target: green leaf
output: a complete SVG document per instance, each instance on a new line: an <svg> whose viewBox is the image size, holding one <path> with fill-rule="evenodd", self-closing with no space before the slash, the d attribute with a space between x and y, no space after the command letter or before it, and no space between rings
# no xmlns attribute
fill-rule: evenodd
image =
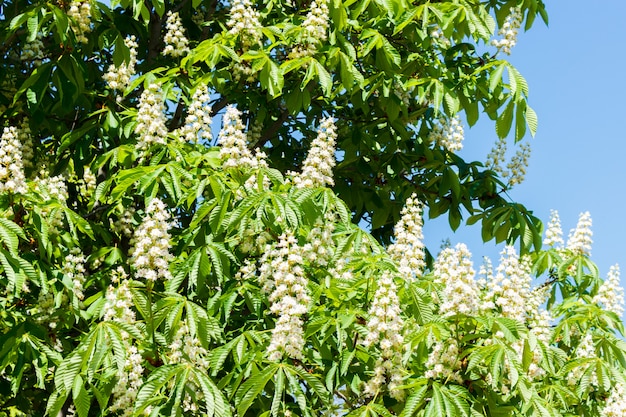
<svg viewBox="0 0 626 417"><path fill-rule="evenodd" d="M254 402L257 398L264 390L268 382L272 379L278 368L278 364L270 364L261 371L258 371L249 378L237 391L235 397L235 401L238 415L243 416L248 409Z"/></svg>
<svg viewBox="0 0 626 417"><path fill-rule="evenodd" d="M506 138L510 131L513 119L515 104L511 98L507 104L504 111L498 117L496 121L496 132L499 138Z"/></svg>
<svg viewBox="0 0 626 417"><path fill-rule="evenodd" d="M530 130L531 135L534 137L536 133L538 126L538 120L536 112L529 106L527 104L526 109L526 121Z"/></svg>

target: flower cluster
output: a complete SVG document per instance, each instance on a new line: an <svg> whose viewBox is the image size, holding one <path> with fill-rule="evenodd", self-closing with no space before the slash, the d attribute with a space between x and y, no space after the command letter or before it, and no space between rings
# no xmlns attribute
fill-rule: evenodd
<svg viewBox="0 0 626 417"><path fill-rule="evenodd" d="M66 202L69 197L67 186L63 175L58 175L51 178L46 168L43 168L35 179L35 182L42 197L45 202L56 200L61 204L66 204ZM54 234L59 234L63 226L63 212L59 210L55 210L51 211L45 207L41 210L43 217L47 217L49 228L49 233Z"/></svg>
<svg viewBox="0 0 626 417"><path fill-rule="evenodd" d="M624 290L620 284L620 270L618 265L614 265L610 267L607 279L604 282L600 287L597 294L593 298L593 302L595 303L604 305L605 310L615 313L620 318L624 311Z"/></svg>
<svg viewBox="0 0 626 417"><path fill-rule="evenodd" d="M430 34L431 39L433 40L435 44L441 47L448 48L451 46L451 41L444 35L443 31L440 26L436 25L431 31Z"/></svg>
<svg viewBox="0 0 626 417"><path fill-rule="evenodd" d="M32 313L35 313L35 320L42 325L46 325L52 329L56 328L57 323L54 319L54 315L57 310L55 303L55 299L53 293L49 291L45 292L41 291L39 294L36 305L37 306Z"/></svg>
<svg viewBox="0 0 626 417"><path fill-rule="evenodd" d="M86 277L85 275L86 271L85 267L86 259L80 248L73 248L65 258L61 272L71 281L73 294L80 300L84 300L83 286Z"/></svg>
<svg viewBox="0 0 626 417"><path fill-rule="evenodd" d="M269 293L270 311L278 317L267 352L269 359L273 361L280 361L284 355L291 358L303 359L304 335L302 316L307 313L310 300L308 292L308 282L303 267L302 249L293 235L287 232L279 237L278 243L273 247L268 247L261 260L259 279L263 286L263 291Z"/></svg>
<svg viewBox="0 0 626 417"><path fill-rule="evenodd" d="M130 84L131 78L135 73L135 67L137 60L137 50L138 46L135 35L126 38L124 42L126 46L129 50L130 56L128 63L123 63L118 67L112 64L109 67L103 78L110 88L114 90L125 90Z"/></svg>
<svg viewBox="0 0 626 417"><path fill-rule="evenodd" d="M253 122L249 124L247 135L247 139L248 143L252 144L256 144L261 140L264 126L263 122L260 118L256 118Z"/></svg>
<svg viewBox="0 0 626 417"><path fill-rule="evenodd" d="M122 417L129 417L133 415L135 401L140 388L143 383L143 377L144 369L142 365L143 359L136 346L130 344L127 348L127 354L123 368L118 369L117 376L118 380L113 390L113 395L114 399L113 403L109 409L112 412L119 412Z"/></svg>
<svg viewBox="0 0 626 417"><path fill-rule="evenodd" d="M369 311L369 318L367 322L368 336L364 339L363 344L368 347L376 345L380 348L381 353L376 363L373 376L366 384L365 393L371 396L375 395L383 386L387 386L392 397L400 400L404 395L403 391L399 388L402 384L403 374L402 357L404 349L404 341L403 334L404 322L401 316L397 287L390 272L385 271L378 281L378 286L373 298Z"/></svg>
<svg viewBox="0 0 626 417"><path fill-rule="evenodd" d="M519 7L512 7L503 25L497 33L504 38L499 40L495 39L490 43L509 56L512 48L516 45L519 28L521 27L523 18L521 10Z"/></svg>
<svg viewBox="0 0 626 417"><path fill-rule="evenodd" d="M337 135L335 124L331 118L326 118L322 120L318 129L317 136L312 142L311 147L303 164L303 169L301 174L294 176L293 181L297 188L313 188L330 186L334 185L333 175L332 171L336 163L335 156L335 151Z"/></svg>
<svg viewBox="0 0 626 417"><path fill-rule="evenodd" d="M39 190L42 194L44 201L48 201L55 199L61 203L65 203L68 198L69 198L67 186L64 175L59 175L50 177L48 172L44 167L41 171L35 181L38 185Z"/></svg>
<svg viewBox="0 0 626 417"><path fill-rule="evenodd" d="M14 127L5 127L2 135L0 139L0 193L26 193L26 186L24 170L24 166L22 158L22 145L19 140L19 136L18 129Z"/></svg>
<svg viewBox="0 0 626 417"><path fill-rule="evenodd" d="M507 144L505 138L499 138L495 145L487 156L486 162L486 166L493 170L499 174L504 177L508 177L508 172L505 171L503 167L506 158L505 157L507 149Z"/></svg>
<svg viewBox="0 0 626 417"><path fill-rule="evenodd" d="M139 101L137 120L135 131L138 135L138 148L145 151L155 144L165 145L168 132L166 127L165 106L159 85L152 83L143 91Z"/></svg>
<svg viewBox="0 0 626 417"><path fill-rule="evenodd" d="M611 393L607 399L605 404L600 413L600 417L621 417L626 416L626 392L622 383L618 383L611 389Z"/></svg>
<svg viewBox="0 0 626 417"><path fill-rule="evenodd" d="M169 346L169 350L167 357L170 363L181 363L183 360L191 363L206 372L209 366L209 362L207 358L208 351L202 347L200 341L197 336L192 334L191 330L186 321L182 320Z"/></svg>
<svg viewBox="0 0 626 417"><path fill-rule="evenodd" d="M82 196L88 199L92 196L97 186L97 178L95 174L91 170L88 166L85 166L83 174L83 178L79 182L79 190Z"/></svg>
<svg viewBox="0 0 626 417"><path fill-rule="evenodd" d="M24 168L33 168L35 160L34 146L29 123L28 118L24 118L21 123L17 131L18 135L18 139L21 145L22 157L22 163Z"/></svg>
<svg viewBox="0 0 626 417"><path fill-rule="evenodd" d="M255 10L250 0L233 0L231 4L230 16L227 22L227 26L231 35L238 36L241 43L245 50L249 49L251 46L259 44L261 40L261 32L262 26L260 22L260 16L259 11Z"/></svg>
<svg viewBox="0 0 626 417"><path fill-rule="evenodd" d="M520 147L507 165L509 181L509 185L511 186L522 183L524 179L526 174L530 156L531 150L531 146L527 143L522 143Z"/></svg>
<svg viewBox="0 0 626 417"><path fill-rule="evenodd" d="M547 346L550 344L552 336L552 326L553 318L549 311L545 310L542 306L545 302L550 288L549 286L541 286L531 291L526 304L527 316L527 325L530 334L534 336L536 340ZM543 350L539 348L533 350L533 355L530 363L528 367L527 374L533 381L544 377L546 373L545 369L540 366L543 358ZM523 360L524 348L524 340L519 340L513 343L513 347L519 355L520 360Z"/></svg>
<svg viewBox="0 0 626 417"><path fill-rule="evenodd" d="M223 126L218 137L218 141L221 146L220 151L220 157L224 162L222 167L227 168L254 169L266 166L265 157L267 156L261 151L257 150L254 156L248 147L246 142L247 138L244 132L244 126L241 117L241 112L232 106L229 106L226 111L223 117Z"/></svg>
<svg viewBox="0 0 626 417"><path fill-rule="evenodd" d="M582 338L571 359L590 359L597 358L597 353L593 338L591 333L586 333ZM568 385L573 386L579 384L581 378L591 365L589 363L585 363L571 370L568 374L566 378ZM596 372L592 371L591 385L594 387L598 387L598 380Z"/></svg>
<svg viewBox="0 0 626 417"><path fill-rule="evenodd" d="M189 53L188 39L186 37L184 33L184 28L178 12L175 12L167 11L166 31L167 29L164 39L165 47L162 53L167 56L177 57L184 56Z"/></svg>
<svg viewBox="0 0 626 417"><path fill-rule="evenodd" d="M323 266L327 266L332 258L333 252L335 245L332 236L335 226L334 218L332 214L327 214L323 222L316 224L316 227L312 228L307 238L307 242L303 247L303 251L308 261L316 265Z"/></svg>
<svg viewBox="0 0 626 417"><path fill-rule="evenodd" d="M433 128L429 135L429 140L436 143L451 152L459 151L463 148L464 130L459 116L457 115L448 120L441 118Z"/></svg>
<svg viewBox="0 0 626 417"><path fill-rule="evenodd" d="M84 43L88 43L88 39L86 35L91 31L91 5L89 1L71 1L67 16L70 17L71 25L78 41Z"/></svg>
<svg viewBox="0 0 626 417"><path fill-rule="evenodd" d="M591 229L592 225L592 220L589 212L584 212L579 215L579 219L576 228L571 230L569 234L566 248L576 254L583 255L590 255L593 234Z"/></svg>
<svg viewBox="0 0 626 417"><path fill-rule="evenodd" d="M243 82L251 83L254 82L256 73L259 71L253 69L249 62L245 61L234 62L232 69L232 74L234 81L239 82L243 79Z"/></svg>
<svg viewBox="0 0 626 417"><path fill-rule="evenodd" d="M530 332L540 341L546 345L550 344L552 332L552 324L553 318L549 311L545 310L542 306L545 302L551 287L547 286L541 286L532 290L527 301L527 310L528 318L527 322Z"/></svg>
<svg viewBox="0 0 626 417"><path fill-rule="evenodd" d="M121 215L120 214L118 218L115 222L110 218L109 221L111 226L111 230L115 232L121 236L131 237L133 235L133 231L132 227L134 221L135 209L131 207L125 208Z"/></svg>
<svg viewBox="0 0 626 417"><path fill-rule="evenodd" d="M306 18L302 25L304 31L307 36L308 37L317 42L324 42L327 38L327 33L329 25L329 10L326 0L315 0L311 2L310 10L307 14Z"/></svg>
<svg viewBox="0 0 626 417"><path fill-rule="evenodd" d="M311 2L311 7L304 21L301 26L303 36L302 43L295 47L289 55L289 59L294 59L313 55L316 51L319 44L327 39L327 34L329 26L329 12L327 0L315 0Z"/></svg>
<svg viewBox="0 0 626 417"><path fill-rule="evenodd" d="M495 147L491 150L487 157L486 165L491 169L498 173L502 178L507 179L510 186L520 184L524 180L528 166L531 150L530 144L523 143L504 169L505 156L507 149L506 139L500 138L496 143Z"/></svg>
<svg viewBox="0 0 626 417"><path fill-rule="evenodd" d="M106 301L103 308L103 321L113 321L122 323L131 324L135 322L136 316L133 307L134 305L130 288L130 283L127 275L122 267L119 267L111 273L111 282L117 286L111 285L107 288L106 297Z"/></svg>
<svg viewBox="0 0 626 417"><path fill-rule="evenodd" d="M422 273L425 266L425 252L424 239L422 229L423 228L422 209L421 204L417 198L416 194L412 194L406 201L401 213L401 218L395 226L394 231L395 242L387 248L387 252L393 260L397 263L400 273L405 277L419 277Z"/></svg>
<svg viewBox="0 0 626 417"><path fill-rule="evenodd" d="M460 377L461 361L459 349L456 339L450 339L444 342L438 342L433 345L425 365L427 369L424 377L431 379L438 379L460 383L464 380Z"/></svg>
<svg viewBox="0 0 626 417"><path fill-rule="evenodd" d="M26 43L23 48L20 55L20 60L23 62L32 62L36 66L41 65L42 61L45 57L44 50L45 52L45 47L42 40L42 34L38 33L34 40Z"/></svg>
<svg viewBox="0 0 626 417"><path fill-rule="evenodd" d="M479 307L480 292L477 284L474 278L475 273L471 259L471 254L465 244L459 244L454 248L446 248L441 251L435 263L433 271L434 278L434 282L440 284L442 289L441 299L439 303L439 311L443 316L447 316L459 314L472 315L478 311Z"/></svg>
<svg viewBox="0 0 626 417"><path fill-rule="evenodd" d="M134 246L132 250L130 261L136 272L136 277L151 281L155 281L159 279L166 280L171 279L171 274L169 270L169 263L173 259L173 255L169 251L171 246L170 237L168 230L170 227L169 221L170 215L165 204L159 198L153 198L146 209L146 216L135 232L133 239Z"/></svg>
<svg viewBox="0 0 626 417"><path fill-rule="evenodd" d="M395 81L393 89L394 94L397 98L401 100L403 106L408 107L412 98L414 94L414 87L412 87L407 90L401 82Z"/></svg>
<svg viewBox="0 0 626 417"><path fill-rule="evenodd" d="M212 140L211 125L212 121L211 114L211 108L208 104L210 97L208 92L208 88L206 84L201 84L196 89L192 97L192 100L188 108L187 115L185 119L185 123L180 130L180 138L188 142L193 143L197 142L199 136L206 141Z"/></svg>
<svg viewBox="0 0 626 417"><path fill-rule="evenodd" d="M491 310L499 308L502 316L514 319L525 323L527 303L531 294L531 289L530 260L526 257L520 259L513 246L506 246L502 252L499 266L496 269L496 274L492 275L492 279L487 282L487 292L484 299L483 310Z"/></svg>
<svg viewBox="0 0 626 417"><path fill-rule="evenodd" d="M551 210L550 219L546 230L546 234L543 243L545 245L554 247L559 248L564 245L563 235L560 218L557 210Z"/></svg>

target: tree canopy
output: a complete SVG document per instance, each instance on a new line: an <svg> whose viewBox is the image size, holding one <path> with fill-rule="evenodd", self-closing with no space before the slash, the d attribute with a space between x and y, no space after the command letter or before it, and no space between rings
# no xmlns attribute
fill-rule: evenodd
<svg viewBox="0 0 626 417"><path fill-rule="evenodd" d="M510 49L518 26L530 28L538 15L548 21L542 1L393 1L271 2L265 3L184 1L172 3L154 0L78 4L45 2L2 2L2 41L5 118L18 121L28 114L34 135L48 139L46 152L54 154L57 166L86 166L100 154L132 140L132 113L146 77L155 77L164 91L169 131L183 126L191 90L200 82L208 85L213 115L233 104L244 110L244 124L256 133L252 146L265 150L273 166L283 172L300 167L313 136L315 122L323 117L335 117L339 131L334 189L348 205L355 221L368 220L375 236L387 243L405 198L415 192L428 207L431 218L447 213L451 226L456 229L464 218L482 222L484 239L512 242L520 238L524 251L539 240L540 222L526 209L503 196L509 184L479 162L464 160L430 134L435 129L445 130L459 113L471 127L482 114L494 120L499 137L513 136L516 142L537 128L537 117L527 103L528 85L520 73L503 58ZM173 11L187 43L165 51L167 22ZM509 11L519 7L513 23ZM123 80L115 79L124 67Z"/></svg>
<svg viewBox="0 0 626 417"><path fill-rule="evenodd" d="M523 177L526 147L507 164L504 138L520 141L537 124L523 76L502 57L512 51L518 30L547 15L541 1L326 1L230 2L125 0L109 2L2 2L0 12L1 94L0 193L0 415L157 416L163 415L248 416L625 416L626 353L621 318L625 304L616 265L603 280L590 258L591 220L585 212L565 243L557 213L553 213L542 242L542 224L524 206L506 199L506 191ZM430 259L422 239L424 210L432 217L446 213L454 229L466 215L470 224L481 221L484 240L508 241L498 264L475 267L467 246L444 247ZM464 161L456 154L462 145L464 122L473 126L481 113L494 120L499 142L487 161Z"/></svg>

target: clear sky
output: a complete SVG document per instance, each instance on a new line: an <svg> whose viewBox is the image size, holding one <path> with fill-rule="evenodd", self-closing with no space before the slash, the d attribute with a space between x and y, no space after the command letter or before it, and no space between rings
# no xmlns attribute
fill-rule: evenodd
<svg viewBox="0 0 626 417"><path fill-rule="evenodd" d="M535 138L531 138L532 154L526 181L511 192L513 199L525 205L547 224L551 208L559 211L565 240L570 229L575 227L580 212L590 211L593 221L593 239L592 258L598 265L603 278L612 264L619 263L622 269L622 286L626 286L626 131L622 125L626 119L626 3L622 0L605 0L601 2L574 0L546 0L549 22L548 27L538 18L529 32L521 33L509 59L526 78L530 87L529 102L539 115L539 127ZM434 250L445 237L453 243L465 242L473 253L475 266L481 264L481 256L497 257L493 242L482 247L479 224L452 233L443 215L440 221L427 221L424 232L427 245ZM463 155L466 159L484 160L496 139L494 124L485 117L486 123L471 129L466 128Z"/></svg>

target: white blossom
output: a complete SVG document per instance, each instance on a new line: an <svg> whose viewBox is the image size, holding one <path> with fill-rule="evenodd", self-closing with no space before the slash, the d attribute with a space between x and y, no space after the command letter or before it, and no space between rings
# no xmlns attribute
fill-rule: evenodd
<svg viewBox="0 0 626 417"><path fill-rule="evenodd" d="M166 32L164 39L165 47L162 53L173 57L179 57L187 55L190 50L188 44L189 42L184 33L184 28L178 12L167 11Z"/></svg>
<svg viewBox="0 0 626 417"><path fill-rule="evenodd" d="M34 146L30 128L28 118L24 118L20 124L17 131L18 135L18 139L21 145L22 158L23 168L32 168L34 165L35 156L34 155Z"/></svg>
<svg viewBox="0 0 626 417"><path fill-rule="evenodd" d="M170 223L169 224L170 215L165 204L157 198L153 198L146 209L146 216L135 232L132 242L134 246L131 253L130 263L135 268L137 279L144 279L148 281L167 280L172 278L171 274L169 270L169 265L174 256L169 251L171 246L169 233Z"/></svg>
<svg viewBox="0 0 626 417"><path fill-rule="evenodd" d="M626 417L626 392L623 384L619 383L612 388L604 406L599 413L601 417Z"/></svg>
<svg viewBox="0 0 626 417"><path fill-rule="evenodd" d="M315 0L311 2L310 9L302 25L302 38L301 43L292 50L289 55L289 59L295 59L313 55L317 51L318 45L326 40L328 36L329 20L329 12L327 0Z"/></svg>
<svg viewBox="0 0 626 417"><path fill-rule="evenodd" d="M258 143L261 139L264 125L262 120L260 118L256 118L253 122L249 124L247 135L247 142L251 144Z"/></svg>
<svg viewBox="0 0 626 417"><path fill-rule="evenodd" d="M135 323L136 319L135 313L133 309L134 304L130 287L130 282L126 273L122 267L118 267L117 269L111 272L111 280L112 284L107 289L105 297L106 301L102 310L104 321L114 321L122 323L131 324Z"/></svg>
<svg viewBox="0 0 626 417"><path fill-rule="evenodd" d="M523 20L522 12L520 7L511 7L510 12L505 21L498 34L504 38L500 39L495 39L490 43L509 56L512 48L516 45L519 28L520 28Z"/></svg>
<svg viewBox="0 0 626 417"><path fill-rule="evenodd" d="M65 203L69 196L66 181L64 175L57 175L50 178L48 171L44 167L40 172L35 181L38 185L39 190L42 194L45 202L54 199L61 203Z"/></svg>
<svg viewBox="0 0 626 417"><path fill-rule="evenodd" d="M451 45L451 41L444 35L443 31L440 26L437 25L431 30L430 35L431 38L437 46L440 46L445 48L449 48Z"/></svg>
<svg viewBox="0 0 626 417"><path fill-rule="evenodd" d="M570 231L566 248L576 254L585 255L590 255L593 234L591 229L592 225L592 220L589 212L585 212L580 214L576 228Z"/></svg>
<svg viewBox="0 0 626 417"><path fill-rule="evenodd" d="M207 372L209 366L208 353L206 349L202 347L201 343L196 334L192 334L191 328L187 324L186 320L181 320L169 346L169 351L166 355L169 363L180 363L184 361L191 363L195 367Z"/></svg>
<svg viewBox="0 0 626 417"><path fill-rule="evenodd" d="M457 244L455 248L445 248L439 255L435 263L433 271L434 278L434 282L441 285L442 297L439 304L439 313L444 316L460 314L473 315L478 312L479 306L480 295L477 283L474 278L475 273L471 259L471 254L465 244Z"/></svg>
<svg viewBox="0 0 626 417"><path fill-rule="evenodd" d="M587 332L581 339L571 359L592 359L597 358L597 353L592 334ZM566 379L567 384L573 386L579 384L581 378L586 372L590 365L588 362L573 369L567 374ZM595 370L592 371L591 384L594 388L598 386L598 379Z"/></svg>
<svg viewBox="0 0 626 417"><path fill-rule="evenodd" d="M55 328L57 324L54 320L54 315L57 310L55 301L54 294L49 290L45 292L42 290L39 294L37 299L36 306L33 312L35 316L35 319L38 323L49 326L51 328Z"/></svg>
<svg viewBox="0 0 626 417"><path fill-rule="evenodd" d="M70 17L70 23L73 30L78 41L84 43L88 43L88 39L86 35L91 31L91 5L89 1L71 1L67 16Z"/></svg>
<svg viewBox="0 0 626 417"><path fill-rule="evenodd" d="M261 167L266 167L265 154L261 151L257 150L254 156L246 144L247 137L244 131L244 126L241 117L241 112L232 106L229 106L226 111L223 117L223 126L218 137L218 142L221 146L220 151L220 158L224 161L223 166L225 168L255 169Z"/></svg>
<svg viewBox="0 0 626 417"><path fill-rule="evenodd" d="M91 197L96 189L97 185L97 178L95 174L91 170L88 166L85 166L83 174L83 178L79 182L79 190L83 197L87 199L91 198Z"/></svg>
<svg viewBox="0 0 626 417"><path fill-rule="evenodd" d="M43 167L34 181L37 185L37 188L45 202L56 200L60 203L65 205L69 196L65 177L61 175L50 177L47 168ZM61 210L56 210L52 211L44 206L41 210L42 215L47 218L49 229L49 233L54 234L59 234L63 227L64 223L63 221L64 215Z"/></svg>
<svg viewBox="0 0 626 417"><path fill-rule="evenodd" d="M530 156L531 150L531 146L527 143L522 143L520 147L507 165L509 176L509 185L511 186L522 183L524 179L526 174Z"/></svg>
<svg viewBox="0 0 626 417"><path fill-rule="evenodd" d="M374 374L366 384L365 393L370 396L375 395L385 385L391 396L397 399L403 398L404 392L399 388L402 384L403 374L402 356L404 352L404 340L403 336L404 322L401 316L400 302L398 296L398 290L391 274L386 270L377 282L378 286L372 299L372 303L369 309L369 318L367 322L368 335L362 342L366 347L377 346L380 350L380 356L377 360L374 370Z"/></svg>
<svg viewBox="0 0 626 417"><path fill-rule="evenodd" d="M138 148L144 151L156 144L165 145L168 132L166 127L165 106L159 84L151 83L142 93L140 97L135 131L138 135Z"/></svg>
<svg viewBox="0 0 626 417"><path fill-rule="evenodd" d="M555 210L551 210L550 219L546 231L545 239L542 244L558 248L564 245L563 235L560 218L558 212Z"/></svg>
<svg viewBox="0 0 626 417"><path fill-rule="evenodd" d="M129 51L130 57L128 63L124 62L119 67L112 64L108 67L108 71L104 74L103 78L111 89L122 91L126 89L130 84L131 79L135 74L135 67L137 60L137 50L138 46L135 35L126 38L124 42Z"/></svg>
<svg viewBox="0 0 626 417"><path fill-rule="evenodd" d="M429 135L429 140L434 142L451 152L459 151L463 148L464 130L459 116L457 115L450 119L441 118L433 127Z"/></svg>
<svg viewBox="0 0 626 417"><path fill-rule="evenodd" d="M602 304L606 310L614 313L619 317L621 317L624 311L624 290L620 284L620 270L618 265L612 265L610 268L607 278L600 287L597 294L593 298L593 303Z"/></svg>
<svg viewBox="0 0 626 417"><path fill-rule="evenodd" d="M318 129L317 136L312 142L311 147L303 164L303 168L302 173L294 176L293 180L297 188L311 188L333 186L334 184L333 175L332 171L336 163L335 154L337 136L335 124L331 118L326 118L322 120Z"/></svg>
<svg viewBox="0 0 626 417"><path fill-rule="evenodd" d="M327 266L332 258L335 245L332 236L336 222L334 216L328 213L324 216L324 220L320 222L313 227L307 237L307 243L302 247L307 261L320 266Z"/></svg>
<svg viewBox="0 0 626 417"><path fill-rule="evenodd" d="M425 249L423 232L422 206L418 199L416 194L412 194L406 201L401 213L401 218L394 228L394 234L395 242L387 247L387 252L396 263L401 274L405 277L418 277L422 275L425 264Z"/></svg>
<svg viewBox="0 0 626 417"><path fill-rule="evenodd" d="M117 376L118 380L114 388L112 393L114 400L112 405L110 406L109 411L114 412L119 412L122 417L129 417L133 415L135 401L140 388L143 383L143 377L144 369L142 364L144 359L133 344L127 347L127 355L123 367L118 369Z"/></svg>
<svg viewBox="0 0 626 417"><path fill-rule="evenodd" d="M503 178L507 178L509 174L503 167L504 165L507 148L506 138L499 138L496 143L496 144L491 150L487 157L486 166L502 176Z"/></svg>
<svg viewBox="0 0 626 417"><path fill-rule="evenodd" d="M486 166L493 170L503 178L508 180L509 187L520 183L524 180L528 166L531 150L531 146L527 143L523 143L508 163L504 165L506 159L507 145L505 138L499 138L495 145L487 156Z"/></svg>
<svg viewBox="0 0 626 417"><path fill-rule="evenodd" d="M462 383L462 379L460 375L461 363L459 348L456 339L451 338L444 342L438 342L433 344L432 349L425 364L427 370L424 377L431 379L437 379Z"/></svg>
<svg viewBox="0 0 626 417"><path fill-rule="evenodd" d="M241 43L246 51L252 46L261 43L261 32L262 26L260 22L260 14L253 6L251 0L233 0L231 4L230 14L227 26L231 35L238 36Z"/></svg>
<svg viewBox="0 0 626 417"><path fill-rule="evenodd" d="M18 133L18 129L14 127L5 127L2 135L0 139L0 193L6 193L6 192L23 194L27 191L25 179L24 168L22 157L22 146L19 140Z"/></svg>
<svg viewBox="0 0 626 417"><path fill-rule="evenodd" d="M86 259L80 248L73 248L67 256L65 257L63 266L61 271L72 283L72 293L80 300L84 299L83 287L86 277L86 269L85 267Z"/></svg>
<svg viewBox="0 0 626 417"><path fill-rule="evenodd" d="M493 277L487 284L487 292L484 298L483 310L498 309L503 317L515 319L521 322L525 322L527 303L531 295L531 289L530 260L526 257L519 258L513 246L506 246L501 253L500 263L496 269L496 273Z"/></svg>
<svg viewBox="0 0 626 417"><path fill-rule="evenodd" d="M20 57L21 62L32 62L35 66L39 66L45 58L45 47L42 40L42 34L38 33L33 41L26 42L21 52Z"/></svg>
<svg viewBox="0 0 626 417"><path fill-rule="evenodd" d="M210 99L207 84L201 84L195 90L185 118L185 124L181 128L179 134L182 140L192 143L198 142L198 135L205 141L212 139L211 126L212 121L211 114L211 108L208 103Z"/></svg>
<svg viewBox="0 0 626 417"><path fill-rule="evenodd" d="M134 221L135 209L131 207L127 208L124 208L123 212L119 215L117 220L113 221L112 219L108 219L111 226L111 230L122 236L131 237L133 234L133 225Z"/></svg>
<svg viewBox="0 0 626 417"><path fill-rule="evenodd" d="M303 359L304 335L302 316L306 314L311 300L308 291L308 281L304 273L302 249L293 235L288 232L279 237L278 243L272 247L268 247L261 260L259 280L263 286L263 291L269 294L270 310L273 314L278 316L273 330L270 344L267 350L268 358L273 361L279 361L285 356L296 359Z"/></svg>

